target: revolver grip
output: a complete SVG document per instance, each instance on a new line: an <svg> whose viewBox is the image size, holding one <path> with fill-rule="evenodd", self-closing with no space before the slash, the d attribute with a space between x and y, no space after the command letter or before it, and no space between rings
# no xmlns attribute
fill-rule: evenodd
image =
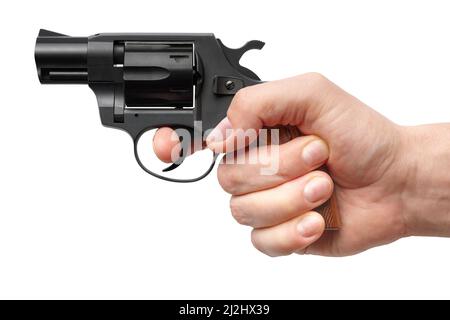
<svg viewBox="0 0 450 320"><path fill-rule="evenodd" d="M323 217L325 221L325 230L337 230L341 227L341 223L340 216L337 204L336 194L334 192L331 197L328 201L317 208L316 207L316 211L320 213Z"/></svg>

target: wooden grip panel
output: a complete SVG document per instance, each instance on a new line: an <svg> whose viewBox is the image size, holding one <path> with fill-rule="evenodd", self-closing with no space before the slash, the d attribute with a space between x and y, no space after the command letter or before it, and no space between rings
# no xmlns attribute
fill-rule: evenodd
<svg viewBox="0 0 450 320"><path fill-rule="evenodd" d="M325 223L325 230L338 230L341 226L341 222L335 194L333 193L332 197L325 203L319 207L314 210L318 212L324 217Z"/></svg>
<svg viewBox="0 0 450 320"><path fill-rule="evenodd" d="M339 211L335 194L333 193L330 199L322 205L315 209L315 211L319 212L323 217L325 221L325 230L337 230L341 227L341 223ZM294 126L279 126L277 127L280 131L279 143L284 143L302 135L298 127ZM318 169L328 173L327 167L325 165L321 167ZM272 140L269 134L269 143L272 143Z"/></svg>

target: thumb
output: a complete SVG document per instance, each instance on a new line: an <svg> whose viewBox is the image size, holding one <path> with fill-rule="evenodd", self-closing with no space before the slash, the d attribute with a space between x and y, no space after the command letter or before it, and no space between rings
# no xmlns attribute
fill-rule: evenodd
<svg viewBox="0 0 450 320"><path fill-rule="evenodd" d="M298 126L304 134L321 134L321 128L313 128L326 106L323 102L332 90L334 85L324 77L315 73L311 73L286 79L264 83L242 89L236 94L229 107L227 115L207 137L206 142L208 147L217 153L233 151L244 147L256 139L261 128L279 125L289 125Z"/></svg>

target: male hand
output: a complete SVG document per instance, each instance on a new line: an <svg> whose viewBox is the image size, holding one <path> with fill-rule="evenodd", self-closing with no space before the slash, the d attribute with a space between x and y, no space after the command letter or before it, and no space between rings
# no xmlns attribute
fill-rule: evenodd
<svg viewBox="0 0 450 320"><path fill-rule="evenodd" d="M409 235L450 235L450 200L448 195L450 190L448 141L450 130L448 126L409 128L396 125L319 74L311 73L291 78L262 84L245 88L239 91L231 103L227 116L207 138L207 146L215 152L234 152L238 129L246 130L267 127L285 126L282 135L296 127L303 135L282 142L277 153L278 171L273 175L261 175L262 163L228 163L223 161L218 167L218 180L224 190L232 195L230 204L232 215L239 223L253 227L252 242L257 249L271 256L299 253L339 256L354 254L372 247L388 243ZM314 209L328 200L334 191L337 200L342 226L339 231L324 231L324 219ZM172 148L177 146L171 138L172 129L162 127L155 136L154 149L160 160L169 161ZM445 152L439 152L425 143L437 130L442 137ZM433 159L423 159L422 152L448 163L444 173L427 162ZM252 158L252 153L257 152L257 147L246 151L246 159ZM433 190L433 184L442 186L442 191ZM325 163L329 173L318 170ZM224 134L227 129L233 129L232 134Z"/></svg>

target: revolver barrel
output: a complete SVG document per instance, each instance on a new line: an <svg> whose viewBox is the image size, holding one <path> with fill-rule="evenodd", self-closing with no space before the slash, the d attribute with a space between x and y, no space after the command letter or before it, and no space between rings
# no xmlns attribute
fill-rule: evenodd
<svg viewBox="0 0 450 320"><path fill-rule="evenodd" d="M37 38L35 50L35 59L37 67L39 79L42 84L84 84L88 83L87 53L88 53L88 37L72 37L50 32L41 35Z"/></svg>

